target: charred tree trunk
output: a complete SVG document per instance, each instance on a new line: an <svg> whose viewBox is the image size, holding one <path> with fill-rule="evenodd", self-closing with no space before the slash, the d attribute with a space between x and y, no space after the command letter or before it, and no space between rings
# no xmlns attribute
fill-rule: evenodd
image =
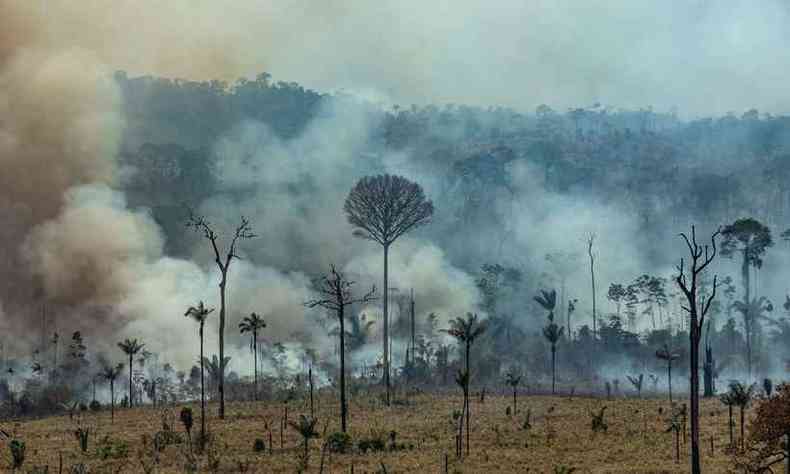
<svg viewBox="0 0 790 474"><path fill-rule="evenodd" d="M390 397L390 381L389 352L389 329L388 306L388 254L389 246L384 244L384 270L383 293L383 359L386 396L386 402L389 407L391 402Z"/></svg>
<svg viewBox="0 0 790 474"><path fill-rule="evenodd" d="M220 291L219 335L219 361L220 365L219 370L218 390L220 402L219 411L219 418L223 420L225 415L224 372L224 342L225 326L226 302L227 266L222 270L221 281L219 285Z"/></svg>
<svg viewBox="0 0 790 474"><path fill-rule="evenodd" d="M704 387L704 392L703 396L707 398L713 397L715 391L714 382L715 362L712 355L712 348L708 345L705 349L705 361L703 365Z"/></svg>
<svg viewBox="0 0 790 474"><path fill-rule="evenodd" d="M341 414L341 431L346 434L347 428L347 413L345 379L346 379L345 366L345 338L344 315L344 305L341 305L338 314L340 326L340 392Z"/></svg>

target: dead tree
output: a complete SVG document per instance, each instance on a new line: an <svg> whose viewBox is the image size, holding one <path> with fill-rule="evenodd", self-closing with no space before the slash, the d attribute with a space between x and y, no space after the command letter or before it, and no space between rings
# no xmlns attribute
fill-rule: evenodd
<svg viewBox="0 0 790 474"><path fill-rule="evenodd" d="M227 278L232 260L240 258L236 251L239 240L252 238L256 236L253 232L249 220L242 216L239 223L235 229L233 236L227 249L220 250L220 235L216 232L211 224L204 216L199 216L190 210L186 225L203 236L211 244L216 264L221 273L219 286L220 292L219 333L219 361L225 361L224 350L225 322L226 312L226 294ZM218 383L218 390L220 403L219 410L219 418L224 420L225 410L224 381L225 376L224 371L220 371Z"/></svg>
<svg viewBox="0 0 790 474"><path fill-rule="evenodd" d="M711 237L711 245L699 245L696 240L695 226L692 226L690 239L685 233L680 234L687 246L690 254L690 275L686 273L685 261L682 257L678 268L678 274L675 279L687 301L687 305L681 307L689 314L690 370L690 401L691 423L691 474L697 474L701 473L699 446L699 345L705 318L716 295L718 277L714 276L711 294L698 300L698 285L702 273L714 259L716 255L716 237L720 234L720 230L715 231Z"/></svg>
<svg viewBox="0 0 790 474"><path fill-rule="evenodd" d="M367 294L358 298L353 297L351 291L354 282L347 280L343 274L335 269L334 265L331 265L329 274L322 276L316 283L318 297L303 303L310 308L321 307L335 313L339 323L340 351L340 393L341 415L341 429L345 434L347 427L347 409L345 383L346 372L345 367L345 311L347 306L357 303L367 303L375 300L375 284Z"/></svg>
<svg viewBox="0 0 790 474"><path fill-rule="evenodd" d="M593 329L593 338L595 338L597 330L596 311L596 296L595 283L594 262L594 258L593 247L595 238L595 234L591 233L587 239L588 249L588 254L590 261L591 284L592 294L592 307Z"/></svg>
<svg viewBox="0 0 790 474"><path fill-rule="evenodd" d="M384 254L383 319L383 351L384 381L386 388L386 402L390 405L390 368L388 302L388 248L401 236L416 228L429 223L434 211L433 203L426 198L420 185L400 176L386 174L361 178L351 190L344 204L344 210L351 225L355 227L354 236L374 241L383 247Z"/></svg>

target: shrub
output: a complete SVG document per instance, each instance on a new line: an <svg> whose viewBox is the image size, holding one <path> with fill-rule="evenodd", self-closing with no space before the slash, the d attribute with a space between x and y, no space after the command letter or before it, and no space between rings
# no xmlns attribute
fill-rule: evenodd
<svg viewBox="0 0 790 474"><path fill-rule="evenodd" d="M100 411L101 407L101 403L96 400L92 400L89 406L89 407L91 411L95 412Z"/></svg>
<svg viewBox="0 0 790 474"><path fill-rule="evenodd" d="M253 450L256 452L261 452L265 451L265 444L263 439L259 438L256 438L253 445Z"/></svg>
<svg viewBox="0 0 790 474"><path fill-rule="evenodd" d="M127 458L129 450L128 444L124 441L114 441L105 436L100 442L96 449L96 454L101 460Z"/></svg>
<svg viewBox="0 0 790 474"><path fill-rule="evenodd" d="M349 451L353 445L351 437L347 433L339 432L335 432L328 436L326 442L326 446L329 451L335 453L345 453Z"/></svg>
<svg viewBox="0 0 790 474"><path fill-rule="evenodd" d="M15 469L21 468L24 463L25 459L25 455L26 447L24 442L17 439L13 439L9 444L9 449L11 453L12 461L12 467Z"/></svg>
<svg viewBox="0 0 790 474"><path fill-rule="evenodd" d="M180 419L187 433L191 433L191 430L194 422L192 409L189 407L183 407L180 412Z"/></svg>
<svg viewBox="0 0 790 474"><path fill-rule="evenodd" d="M386 447L386 436L383 432L373 430L369 437L363 438L358 442L358 448L362 453L366 453L368 451L375 452L380 451L384 451Z"/></svg>

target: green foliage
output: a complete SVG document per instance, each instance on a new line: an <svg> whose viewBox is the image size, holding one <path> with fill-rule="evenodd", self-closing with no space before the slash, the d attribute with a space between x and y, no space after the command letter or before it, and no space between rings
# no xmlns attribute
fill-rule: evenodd
<svg viewBox="0 0 790 474"><path fill-rule="evenodd" d="M25 459L26 451L26 446L24 442L18 439L13 439L8 446L11 454L12 466L15 470L21 468L24 463Z"/></svg>
<svg viewBox="0 0 790 474"><path fill-rule="evenodd" d="M349 451L353 445L352 440L349 434L342 432L334 432L327 437L326 442L326 446L329 451L335 453L345 453Z"/></svg>
<svg viewBox="0 0 790 474"><path fill-rule="evenodd" d="M98 444L96 448L96 455L100 460L115 459L119 459L128 457L129 447L126 441L120 440L111 440L109 437L105 436Z"/></svg>

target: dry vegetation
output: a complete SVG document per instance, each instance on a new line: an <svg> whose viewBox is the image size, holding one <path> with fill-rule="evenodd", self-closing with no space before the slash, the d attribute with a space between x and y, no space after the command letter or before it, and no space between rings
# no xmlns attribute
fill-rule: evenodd
<svg viewBox="0 0 790 474"><path fill-rule="evenodd" d="M377 397L354 397L350 402L349 432L355 446L351 454L325 452L324 473L351 473L378 472L399 473L445 473L445 454L449 459L448 473L570 472L566 468L576 468L576 472L688 472L688 442L681 441L681 463L675 464L674 434L669 429L667 400L618 399L520 396L517 415L508 415L513 397L506 392L496 396L489 395L482 404L477 396L472 396L471 456L456 460L454 436L457 430L452 414L462 406L461 396L415 395L387 409ZM162 410L149 407L117 410L112 426L109 412L83 413L81 424L97 430L91 433L87 453L82 453L75 435L76 421L66 416L2 424L2 428L17 435L28 446L23 473L47 464L50 472L57 472L62 455L63 472L70 472L74 465L84 464L88 472L188 472L190 461L196 462L197 472L222 472L291 473L300 471L303 441L299 433L283 421L286 404L279 402L229 403L226 421L214 417L218 406L211 404L209 424L212 440L204 454L190 458L186 435L182 444L166 446L162 452L154 455L153 438L162 428ZM733 463L726 450L728 444L727 409L716 399L705 399L701 404L702 469L706 472L727 472ZM320 472L323 442L330 433L340 430L337 401L326 393L316 400L318 439L311 439L307 472ZM395 449L363 454L356 447L359 440L377 433L391 446L390 431L396 432ZM296 423L300 414L309 414L309 404L294 400L288 404L288 419ZM593 433L591 411L599 412L605 406L606 432ZM107 447L102 460L98 448L106 436L106 446L128 445L126 457ZM2 444L4 468L10 472L10 453L6 441ZM175 407L173 411L176 430L184 435ZM256 438L264 441L264 451L254 451ZM524 430L524 421L529 409L531 427ZM280 442L281 423L285 425L282 448ZM200 410L194 406L197 427Z"/></svg>

